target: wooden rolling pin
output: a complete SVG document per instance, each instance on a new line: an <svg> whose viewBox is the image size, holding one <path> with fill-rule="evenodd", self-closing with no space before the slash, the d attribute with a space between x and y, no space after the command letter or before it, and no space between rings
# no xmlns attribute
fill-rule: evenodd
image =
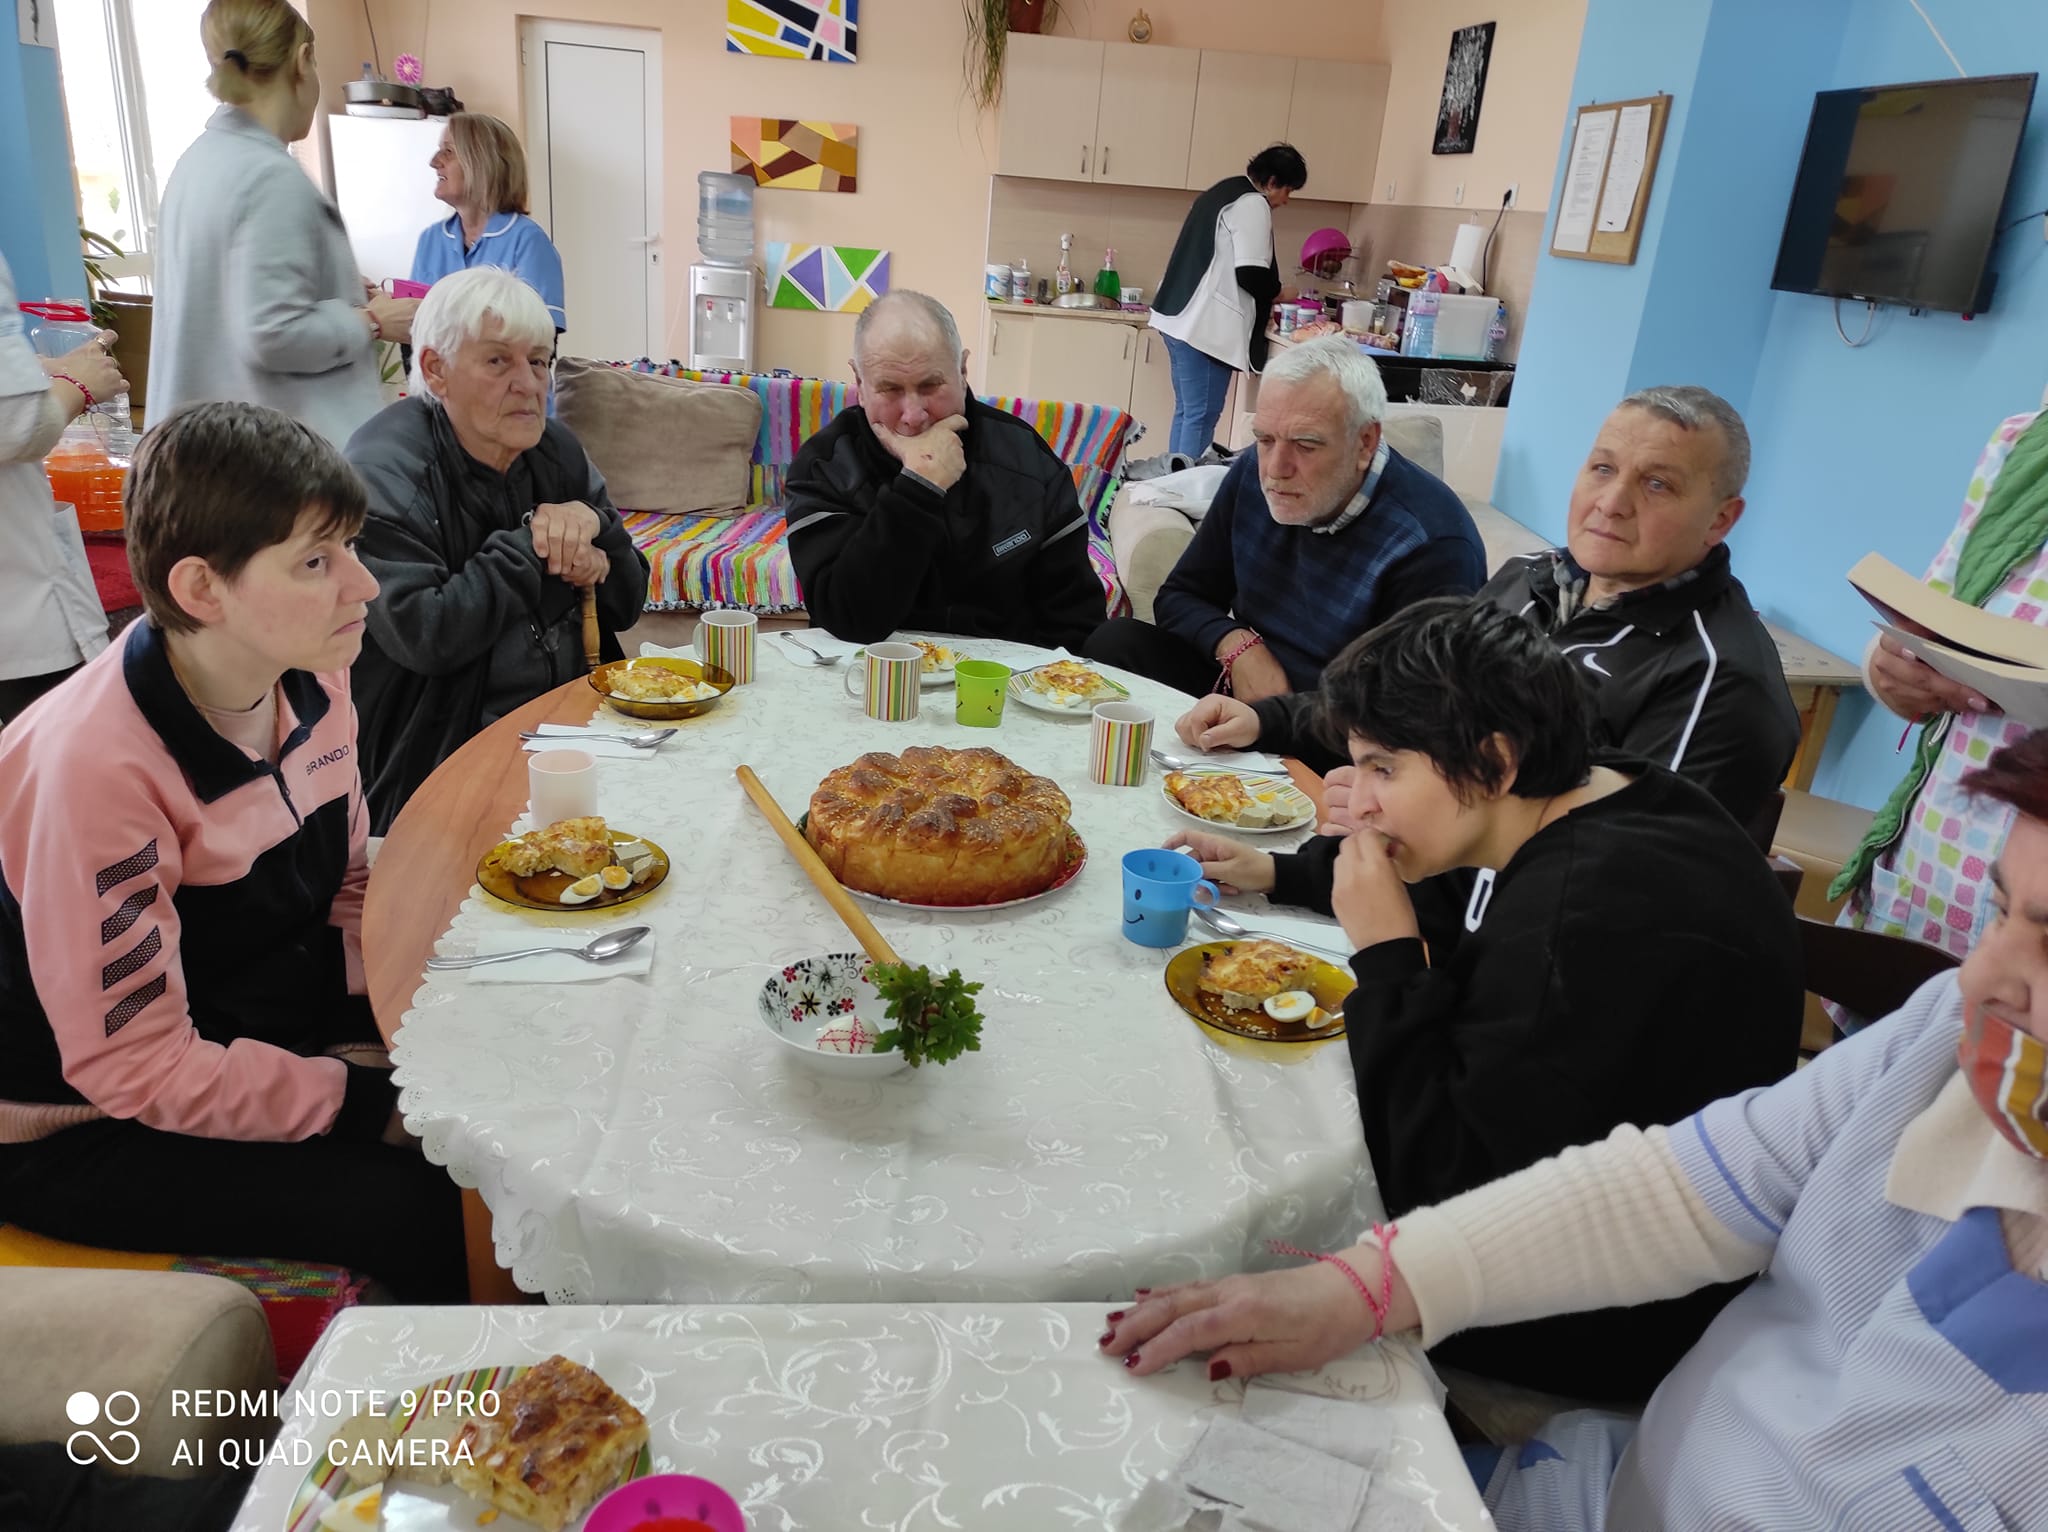
<svg viewBox="0 0 2048 1532"><path fill-rule="evenodd" d="M845 925L875 962L892 965L903 963L899 956L818 856L748 765L737 766L735 774L750 798Z"/></svg>
<svg viewBox="0 0 2048 1532"><path fill-rule="evenodd" d="M583 644L588 670L595 671L601 663L601 639L598 616L596 586L584 588L582 595L582 614Z"/></svg>

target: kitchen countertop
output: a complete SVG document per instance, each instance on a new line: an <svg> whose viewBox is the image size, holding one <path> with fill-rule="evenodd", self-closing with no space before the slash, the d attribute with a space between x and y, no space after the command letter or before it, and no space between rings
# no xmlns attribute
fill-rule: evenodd
<svg viewBox="0 0 2048 1532"><path fill-rule="evenodd" d="M1068 308L1063 309L1051 304L1020 304L1012 302L989 302L986 306L991 314L998 317L1045 317L1059 319L1148 325L1151 314L1149 307L1141 310Z"/></svg>

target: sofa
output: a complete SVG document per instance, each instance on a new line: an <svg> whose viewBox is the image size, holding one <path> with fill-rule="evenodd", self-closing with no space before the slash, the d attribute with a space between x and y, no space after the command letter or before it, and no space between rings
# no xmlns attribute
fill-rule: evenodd
<svg viewBox="0 0 2048 1532"><path fill-rule="evenodd" d="M1109 547L1134 615L1152 621L1155 594L1193 536L1194 525L1183 512L1170 507L1134 503L1128 485L1119 490L1108 516ZM1461 495L1484 541L1489 574L1510 558L1551 546L1544 538L1481 501ZM1441 478L1444 456L1442 424L1431 416L1388 418L1383 429L1388 444L1419 466Z"/></svg>
<svg viewBox="0 0 2048 1532"><path fill-rule="evenodd" d="M739 607L766 616L803 612L803 600L790 559L782 507L786 475L800 445L854 400L850 383L786 376L701 371L643 361L625 365L637 372L752 389L762 400L761 420L750 463L749 503L738 516L668 515L621 505L628 531L651 565L647 610L666 612ZM1090 518L1090 557L1104 586L1106 612L1112 616L1127 609L1104 526L1134 419L1111 406L986 396L985 402L1030 422L1072 471L1081 506Z"/></svg>

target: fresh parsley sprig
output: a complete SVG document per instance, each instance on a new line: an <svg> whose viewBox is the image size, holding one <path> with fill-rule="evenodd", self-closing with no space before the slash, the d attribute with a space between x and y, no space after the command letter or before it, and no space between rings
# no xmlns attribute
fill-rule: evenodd
<svg viewBox="0 0 2048 1532"><path fill-rule="evenodd" d="M982 983L967 983L957 969L937 979L928 967L903 964L875 964L869 976L886 1004L886 1016L897 1024L876 1038L876 1052L899 1047L912 1068L926 1061L942 1065L965 1052L979 1051L982 1017L970 998L982 989Z"/></svg>

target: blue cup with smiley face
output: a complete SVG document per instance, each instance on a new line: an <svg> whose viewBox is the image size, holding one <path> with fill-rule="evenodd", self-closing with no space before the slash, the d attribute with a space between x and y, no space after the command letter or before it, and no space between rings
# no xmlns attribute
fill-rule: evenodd
<svg viewBox="0 0 2048 1532"><path fill-rule="evenodd" d="M1191 906L1216 904L1220 896L1216 883L1202 877L1198 862L1177 851L1149 848L1128 852L1123 858L1123 936L1138 944L1159 948L1173 947L1185 939Z"/></svg>

